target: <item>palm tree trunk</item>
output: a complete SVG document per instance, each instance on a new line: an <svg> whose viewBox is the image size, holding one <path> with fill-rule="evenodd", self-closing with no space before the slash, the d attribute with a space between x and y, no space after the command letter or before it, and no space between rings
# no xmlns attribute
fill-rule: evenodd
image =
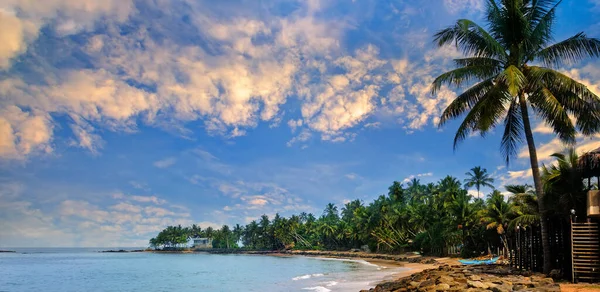
<svg viewBox="0 0 600 292"><path fill-rule="evenodd" d="M534 139L528 114L527 104L523 93L521 93L519 97L524 130L528 146L533 179L536 192L538 199L538 205L540 216L540 223L543 254L543 271L545 274L549 274L551 269L551 254L548 235L548 229L545 206L545 198L542 185Z"/></svg>

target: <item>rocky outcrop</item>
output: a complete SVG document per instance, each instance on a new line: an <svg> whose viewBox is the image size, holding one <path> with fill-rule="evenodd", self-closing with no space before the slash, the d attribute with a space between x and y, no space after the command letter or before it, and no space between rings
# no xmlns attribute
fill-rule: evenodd
<svg viewBox="0 0 600 292"><path fill-rule="evenodd" d="M516 271L506 266L487 265L489 266L441 266L436 269L426 270L398 280L381 284L369 290L364 290L360 292L381 292L426 291L493 291L497 292L520 291L560 291L559 285L555 284L553 280L542 275Z"/></svg>

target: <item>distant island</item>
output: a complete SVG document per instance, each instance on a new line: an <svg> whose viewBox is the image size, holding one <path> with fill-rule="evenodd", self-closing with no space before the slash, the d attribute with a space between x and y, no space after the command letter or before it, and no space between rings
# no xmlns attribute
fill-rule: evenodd
<svg viewBox="0 0 600 292"><path fill-rule="evenodd" d="M0 250L0 253L14 253L17 251L5 250Z"/></svg>

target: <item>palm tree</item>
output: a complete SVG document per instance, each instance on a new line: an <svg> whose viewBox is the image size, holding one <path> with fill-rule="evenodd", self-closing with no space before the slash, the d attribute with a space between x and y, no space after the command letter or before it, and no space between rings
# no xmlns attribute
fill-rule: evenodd
<svg viewBox="0 0 600 292"><path fill-rule="evenodd" d="M566 218L572 208L579 214L585 214L586 210L586 191L581 171L577 166L579 157L574 149L570 148L564 153L556 153L551 156L556 158L556 163L548 167L544 165L542 168L542 179L544 183L544 189L549 202L553 203L545 207L551 210L556 214L563 214Z"/></svg>
<svg viewBox="0 0 600 292"><path fill-rule="evenodd" d="M600 57L600 40L588 37L583 33L579 33L563 41L553 44L552 32L558 0L487 0L486 14L488 25L487 30L470 20L464 19L458 20L456 24L436 33L435 38L437 46L454 45L468 57L454 60L458 68L441 75L434 80L431 92L435 94L444 84L460 86L475 81L479 81L455 99L443 112L439 121L440 126L465 114L464 120L459 127L454 139L454 148L472 132L479 132L483 137L500 122L504 121L504 129L501 141L501 148L507 164L516 153L524 135L527 143L535 189L538 196L541 219L542 240L544 256L544 272L549 273L551 266L543 189L529 114L530 108L545 122L551 126L561 141L571 143L575 142L576 128L586 135L597 133L600 129L600 98L590 91L586 86L554 69L565 63L573 63L589 57ZM576 118L575 124L570 120L569 113ZM530 63L545 65L537 66Z"/></svg>
<svg viewBox="0 0 600 292"><path fill-rule="evenodd" d="M524 194L535 194L534 191L531 186L527 184L522 184L524 185L505 185L505 189L513 195Z"/></svg>
<svg viewBox="0 0 600 292"><path fill-rule="evenodd" d="M494 179L490 177L485 168L482 169L480 166L478 166L471 169L471 171L464 174L468 176L468 178L464 180L466 189L475 186L477 190L477 198L479 198L480 193L480 189L482 186L487 187L494 188L493 183Z"/></svg>
<svg viewBox="0 0 600 292"><path fill-rule="evenodd" d="M506 229L514 216L515 213L513 207L509 203L504 200L504 197L499 191L495 190L490 196L487 203L487 207L485 211L486 216L484 220L487 224L486 229L495 229L500 237L502 241L504 253L506 256L508 253L508 245L506 237Z"/></svg>

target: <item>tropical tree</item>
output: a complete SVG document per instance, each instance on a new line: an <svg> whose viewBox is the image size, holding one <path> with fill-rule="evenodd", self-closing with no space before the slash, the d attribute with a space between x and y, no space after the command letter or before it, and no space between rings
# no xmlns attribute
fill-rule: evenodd
<svg viewBox="0 0 600 292"><path fill-rule="evenodd" d="M551 155L557 160L550 166L542 165L542 179L544 183L544 190L548 199L546 208L556 214L569 215L571 208L575 210L577 214L585 214L586 210L586 190L583 180L583 176L580 170L577 166L579 156L573 148L569 148L563 153L555 153Z"/></svg>
<svg viewBox="0 0 600 292"><path fill-rule="evenodd" d="M478 166L473 168L465 174L468 176L464 181L465 183L465 187L470 188L475 186L477 193L477 198L479 198L480 193L480 189L482 186L485 187L494 188L493 184L495 180L487 173L487 169Z"/></svg>
<svg viewBox="0 0 600 292"><path fill-rule="evenodd" d="M574 144L577 128L584 135L596 134L600 129L600 98L590 91L586 86L555 69L566 63L573 63L589 57L600 57L600 40L588 37L582 32L560 42L553 43L552 31L557 7L561 0L487 0L487 29L468 19L460 19L455 24L436 33L434 38L437 46L454 45L468 57L454 60L458 68L440 75L433 81L432 90L433 95L444 85L462 86L474 81L478 82L457 97L442 113L439 124L441 126L454 119L465 116L457 131L454 140L454 148L474 131L484 136L503 121L504 127L501 142L501 148L507 164L516 153L524 135L527 143L535 189L538 196L544 258L544 272L548 274L551 268L545 205L545 200L529 113L531 108L541 120L550 125L561 141ZM576 119L575 125L571 120L570 114Z"/></svg>
<svg viewBox="0 0 600 292"><path fill-rule="evenodd" d="M486 228L489 229L494 229L500 237L503 245L504 253L506 256L508 253L508 245L506 235L506 230L510 222L514 216L514 212L513 207L509 203L505 201L504 196L499 191L495 190L490 196L487 203L487 207L485 211L486 218L485 216L483 220L487 223Z"/></svg>
<svg viewBox="0 0 600 292"><path fill-rule="evenodd" d="M520 225L525 227L534 225L540 221L538 201L534 191L530 185L525 184L523 185L506 185L505 189L512 194L508 202L513 206L514 216L509 225L509 228L515 228Z"/></svg>

